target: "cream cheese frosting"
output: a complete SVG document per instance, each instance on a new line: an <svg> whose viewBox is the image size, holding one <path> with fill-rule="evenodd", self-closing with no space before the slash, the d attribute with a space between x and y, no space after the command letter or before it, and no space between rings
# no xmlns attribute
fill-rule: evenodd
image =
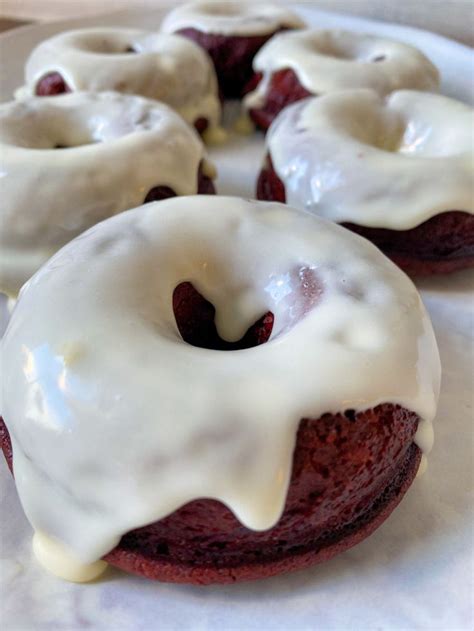
<svg viewBox="0 0 474 631"><path fill-rule="evenodd" d="M293 449L300 419L348 409L363 410L388 401L415 411L422 419L415 441L428 450L439 390L439 357L430 321L413 283L369 242L332 223L283 205L222 197L191 196L150 204L108 219L66 245L41 268L23 288L0 348L2 378L0 408L12 438L15 481L28 519L41 537L42 548L53 548L53 557L46 555L50 568L58 567L56 552L67 550L74 563L62 572L81 578L77 563L94 563L115 546L124 533L164 517L190 500L207 496L226 503L244 525L257 531L274 526L282 513L291 471ZM268 343L245 350L225 352L193 347L180 338L172 307L172 291L182 281L190 281L215 306L217 331L225 340L235 341L264 313L271 310L276 320Z"/></svg>
<svg viewBox="0 0 474 631"><path fill-rule="evenodd" d="M200 1L188 3L177 7L166 16L162 24L162 30L166 32L173 32L186 28L194 28L203 32L233 36L252 36L265 35L284 27L289 28L301 28L305 26L304 22L293 12L282 6L269 3L249 2Z"/></svg>
<svg viewBox="0 0 474 631"><path fill-rule="evenodd" d="M0 106L0 168L2 176L2 194L0 202L0 290L14 297L23 283L58 249L76 235L101 220L142 203L150 189L156 186L170 186L179 196L197 193L199 165L204 158L204 147L197 134L174 112L165 105L139 97L114 93L77 93L53 97L38 97L19 102L11 102Z"/></svg>
<svg viewBox="0 0 474 631"><path fill-rule="evenodd" d="M438 214L453 210L474 213L474 151L471 131L474 127L474 110L469 106L444 96L416 91L398 91L383 99L371 90L348 90L298 102L281 112L270 128L267 137L267 147L275 171L284 184L288 203L340 223L350 222L364 226L389 228L395 230L408 230Z"/></svg>
<svg viewBox="0 0 474 631"><path fill-rule="evenodd" d="M244 102L247 108L257 108L263 105L269 86L272 75L279 70L290 69L294 71L303 87L313 94L320 95L351 88L365 88L372 89L382 96L401 88L434 91L439 87L439 73L433 64L416 48L407 44L375 36L339 30L302 30L279 34L270 40L257 54L253 63L254 72L264 74L262 79L255 90L247 95Z"/></svg>
<svg viewBox="0 0 474 631"><path fill-rule="evenodd" d="M138 95L164 102L179 113L190 125L200 118L206 118L212 128L220 122L221 109L214 67L206 52L189 40L180 36L123 28L88 28L61 33L39 44L30 55L25 68L26 87L18 90L16 96L20 98L34 95L37 84L46 75L53 72L59 72L72 91L87 91L96 92L113 90L119 92Z"/></svg>

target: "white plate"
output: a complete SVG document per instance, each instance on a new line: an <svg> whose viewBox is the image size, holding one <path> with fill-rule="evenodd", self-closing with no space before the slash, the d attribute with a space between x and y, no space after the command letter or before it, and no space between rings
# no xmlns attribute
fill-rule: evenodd
<svg viewBox="0 0 474 631"><path fill-rule="evenodd" d="M13 483L4 463L0 463L0 504L2 544L0 552L1 619L5 631L59 628L65 630L85 628L111 630L192 629L279 629L299 631L303 629L470 629L473 625L471 599L473 587L472 518L470 488L473 479L471 374L472 370L473 274L467 272L418 283L435 325L443 366L443 384L436 430L436 442L427 474L416 482L392 517L370 539L322 566L256 583L202 588L153 583L111 570L101 582L82 586L67 584L41 572L30 553L31 530L22 512ZM443 73L442 92L466 101L473 101L472 50L442 37L418 30L318 11L305 5L300 11L307 22L319 27L337 27L381 34L415 44L425 52ZM29 51L39 41L61 30L99 24L151 28L158 27L164 8L153 12L129 11L99 18L31 26L12 31L0 36L0 93L3 100L9 100L14 89L22 83L22 68ZM262 136L246 138L233 137L229 143L210 152L219 169L218 192L254 196L255 179L263 152Z"/></svg>

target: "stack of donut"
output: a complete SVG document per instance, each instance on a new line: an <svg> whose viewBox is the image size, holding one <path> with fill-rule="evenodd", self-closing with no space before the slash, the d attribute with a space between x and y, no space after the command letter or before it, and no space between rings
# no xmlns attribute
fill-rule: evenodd
<svg viewBox="0 0 474 631"><path fill-rule="evenodd" d="M0 160L4 187L0 210L0 291L18 299L1 344L2 376L0 442L33 529L35 555L45 568L70 581L92 580L110 564L154 580L205 584L262 578L324 561L364 539L388 517L408 489L431 449L440 377L439 356L431 324L414 285L400 268L414 275L451 272L474 264L473 148L466 130L474 123L471 107L438 94L438 70L413 46L366 34L308 29L296 14L271 4L203 1L181 6L167 16L159 33L117 28L82 29L57 35L35 47L26 65L25 82L13 102L0 106ZM266 157L257 181L257 201L214 195L215 171L202 141L219 129L223 99L239 98L254 123L266 133Z"/></svg>

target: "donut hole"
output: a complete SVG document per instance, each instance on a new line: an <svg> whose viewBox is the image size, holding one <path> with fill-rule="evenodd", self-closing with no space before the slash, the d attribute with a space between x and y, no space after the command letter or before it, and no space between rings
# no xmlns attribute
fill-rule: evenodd
<svg viewBox="0 0 474 631"><path fill-rule="evenodd" d="M449 116L443 106L437 103L439 96L427 93L416 95L407 91L397 92L383 99L369 90L361 89L354 93L343 92L328 98L330 105L321 113L319 100L313 99L302 105L297 124L293 126L295 134L301 129L304 133L310 125L313 115L318 120L322 117L326 129L330 131L334 141L340 141L342 150L348 148L351 138L358 144L351 147L357 160L367 158L366 146L394 154L426 158L436 158L461 155L469 150L466 141L469 136L466 131L471 121L461 116ZM308 141L304 149L310 154L314 149ZM462 104L456 104L459 108L459 114L464 113L466 107ZM421 103L415 107L414 98Z"/></svg>
<svg viewBox="0 0 474 631"><path fill-rule="evenodd" d="M35 96L52 96L71 92L72 90L59 72L50 72L39 79L36 85L35 92Z"/></svg>
<svg viewBox="0 0 474 631"><path fill-rule="evenodd" d="M248 349L268 342L272 332L274 321L274 317L271 312L267 312L250 327L240 340L233 342L228 342L222 339L218 334L215 322L215 307L195 289L191 282L182 282L173 291L173 310L177 326L182 339L187 343L193 346L213 350L227 351Z"/></svg>
<svg viewBox="0 0 474 631"><path fill-rule="evenodd" d="M336 129L360 143L391 153L399 150L405 131L405 123L402 117L395 113L384 108L378 100L373 103L361 98L359 103L351 103L350 115L349 117L347 104L343 101L334 107L330 115L332 125ZM363 148L356 154L358 158L364 158ZM370 119L370 124L366 123Z"/></svg>
<svg viewBox="0 0 474 631"><path fill-rule="evenodd" d="M125 36L115 34L112 38L108 32L82 33L75 38L73 45L76 49L86 53L105 55L127 55L140 53L134 43L130 43Z"/></svg>
<svg viewBox="0 0 474 631"><path fill-rule="evenodd" d="M240 3L234 2L207 2L205 3L201 3L199 7L199 12L202 14L212 16L237 17L243 14L243 8Z"/></svg>
<svg viewBox="0 0 474 631"><path fill-rule="evenodd" d="M359 41L354 39L349 33L339 34L329 33L317 33L315 37L308 42L308 47L311 53L316 53L323 56L344 61L365 61L365 52L362 48Z"/></svg>
<svg viewBox="0 0 474 631"><path fill-rule="evenodd" d="M51 99L47 106L39 105L33 100L28 100L19 104L19 114L8 118L8 125L4 124L0 125L0 135L3 143L22 148L44 150L81 148L91 145L107 144L110 148L112 142L122 142L124 138L139 131L149 130L166 121L166 114L160 107L143 109L139 101L136 107L124 107L124 100L133 103L134 97L111 93L89 93L85 101L87 105L87 111L76 105L76 95L65 95Z"/></svg>
<svg viewBox="0 0 474 631"><path fill-rule="evenodd" d="M1 129L2 140L12 146L33 150L67 150L96 144L100 141L91 134L90 129L74 116L65 115L60 107L58 111L55 107L46 112L33 109L26 115L15 120L11 119L8 129Z"/></svg>
<svg viewBox="0 0 474 631"><path fill-rule="evenodd" d="M64 142L58 142L51 147L45 147L45 149L63 150L72 149L98 144L98 141L91 139L83 138L85 139L72 139L69 143L67 140Z"/></svg>
<svg viewBox="0 0 474 631"><path fill-rule="evenodd" d="M190 345L213 350L243 350L264 344L288 332L310 312L321 298L323 286L312 267L301 267L282 274L271 275L263 289L263 293L266 297L264 304L268 305L267 310L250 325L240 339L230 342L221 338L216 328L216 307L208 300L188 281L179 283L174 290L172 298L173 313L181 338ZM233 312L229 311L229 317L233 318Z"/></svg>
<svg viewBox="0 0 474 631"><path fill-rule="evenodd" d="M352 98L341 98L334 103L331 109L327 114L327 119L332 129L337 130L337 133L346 138L351 138L361 145L366 145L387 152L394 153L399 151L406 131L406 121L401 114L386 107L383 101L373 94L360 90L360 97L356 100ZM364 147L360 145L355 156L360 159L365 157ZM311 107L319 107L315 101L309 108L308 112L311 112Z"/></svg>
<svg viewBox="0 0 474 631"><path fill-rule="evenodd" d="M308 41L309 52L318 54L327 57L343 61L363 63L378 63L384 61L386 57L385 53L374 50L374 45L371 40L366 40L357 35L345 32L323 32L321 33L316 33L313 38Z"/></svg>
<svg viewBox="0 0 474 631"><path fill-rule="evenodd" d="M351 61L357 58L356 52L350 47L344 46L342 42L339 42L333 39L329 35L326 38L316 41L311 42L308 47L312 53L316 53L323 56L346 61Z"/></svg>
<svg viewBox="0 0 474 631"><path fill-rule="evenodd" d="M356 113L353 119L344 123L349 134L354 138L363 143L383 151L401 155L431 158L454 155L460 153L458 147L462 145L465 130L453 124L449 127L440 127L436 120L432 121L421 116L417 117L408 117L402 112L379 106L370 112L370 125L367 124L368 111ZM362 158L365 153L361 151Z"/></svg>
<svg viewBox="0 0 474 631"><path fill-rule="evenodd" d="M13 120L8 130L2 130L2 140L13 146L33 150L68 150L97 144L101 141L94 138L87 127L79 124L75 125L70 124L60 125L62 111L58 113L57 121L55 117L55 113L53 109L50 116L35 116L34 112L29 116L19 119L17 125Z"/></svg>
<svg viewBox="0 0 474 631"><path fill-rule="evenodd" d="M79 144L71 145L57 144L53 146L53 149L69 149L76 148L82 146L86 146L90 144L96 144L93 142L84 142Z"/></svg>

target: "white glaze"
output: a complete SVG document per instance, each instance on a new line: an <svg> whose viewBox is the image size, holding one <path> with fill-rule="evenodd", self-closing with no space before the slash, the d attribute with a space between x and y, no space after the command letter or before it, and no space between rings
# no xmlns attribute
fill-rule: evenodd
<svg viewBox="0 0 474 631"><path fill-rule="evenodd" d="M123 533L161 518L185 503L199 497L216 498L227 504L247 528L268 529L279 519L286 495L299 419L349 409L363 410L384 402L400 403L430 423L436 411L440 373L438 351L429 319L412 282L370 243L330 222L279 205L221 197L195 196L151 204L106 220L64 247L24 286L1 346L2 376L1 411L11 433L16 484L25 511L34 528L63 543L84 563L93 562L114 547ZM275 314L274 332L266 345L231 353L191 347L180 338L172 309L172 291L181 281L189 281L216 306L216 324L223 339L236 340L268 309ZM324 293L315 301L313 274Z"/></svg>
<svg viewBox="0 0 474 631"><path fill-rule="evenodd" d="M36 97L25 101L8 103L0 106L0 168L2 175L2 193L0 201L0 290L14 297L21 286L56 250L82 231L107 217L142 203L149 190L158 185L170 186L179 195L195 194L197 190L197 175L199 164L204 158L203 144L195 132L174 112L165 105L139 97L114 93L74 93L55 97ZM68 149L52 149L57 145L66 145Z"/></svg>
<svg viewBox="0 0 474 631"><path fill-rule="evenodd" d="M263 78L255 90L247 95L244 102L247 108L260 107L264 102L272 74L280 70L290 68L295 72L300 82L310 93L320 95L351 88L367 88L375 90L378 94L383 95L402 88L434 91L438 89L439 77L437 69L421 52L411 45L375 36L339 30L305 30L279 34L270 40L257 54L253 63L254 72L263 73ZM383 55L383 61L373 61Z"/></svg>
<svg viewBox="0 0 474 631"><path fill-rule="evenodd" d="M269 34L283 27L290 28L301 28L305 26L304 22L293 12L282 6L268 3L250 2L201 1L188 3L177 7L166 16L162 24L162 30L166 32L173 32L186 28L194 28L203 32L233 36L255 36Z"/></svg>
<svg viewBox="0 0 474 631"><path fill-rule="evenodd" d="M40 43L32 52L26 64L25 71L26 88L20 89L15 96L20 97L34 95L37 82L49 72L59 72L73 91L86 91L97 92L110 90L131 94L135 94L161 101L173 108L190 124L200 117L207 118L211 127L219 124L221 110L214 67L205 51L188 39L177 36L123 28L91 28L64 32ZM125 51L130 47L138 52L132 54Z"/></svg>
<svg viewBox="0 0 474 631"><path fill-rule="evenodd" d="M89 582L99 577L106 569L108 565L105 561L99 560L89 564L85 564L75 558L71 551L58 542L51 539L42 533L36 532L33 538L33 552L38 562L46 569L54 575L67 581L80 583Z"/></svg>
<svg viewBox="0 0 474 631"><path fill-rule="evenodd" d="M428 468L428 460L425 454L422 454L419 467L416 476L416 478L423 476L426 472Z"/></svg>
<svg viewBox="0 0 474 631"><path fill-rule="evenodd" d="M383 99L371 90L348 90L302 101L289 107L280 114L271 126L267 138L267 146L276 172L285 185L287 203L339 222L351 222L365 226L407 230L440 213L451 210L474 213L474 155L471 131L474 127L473 109L469 106L444 96L414 91L398 91Z"/></svg>

